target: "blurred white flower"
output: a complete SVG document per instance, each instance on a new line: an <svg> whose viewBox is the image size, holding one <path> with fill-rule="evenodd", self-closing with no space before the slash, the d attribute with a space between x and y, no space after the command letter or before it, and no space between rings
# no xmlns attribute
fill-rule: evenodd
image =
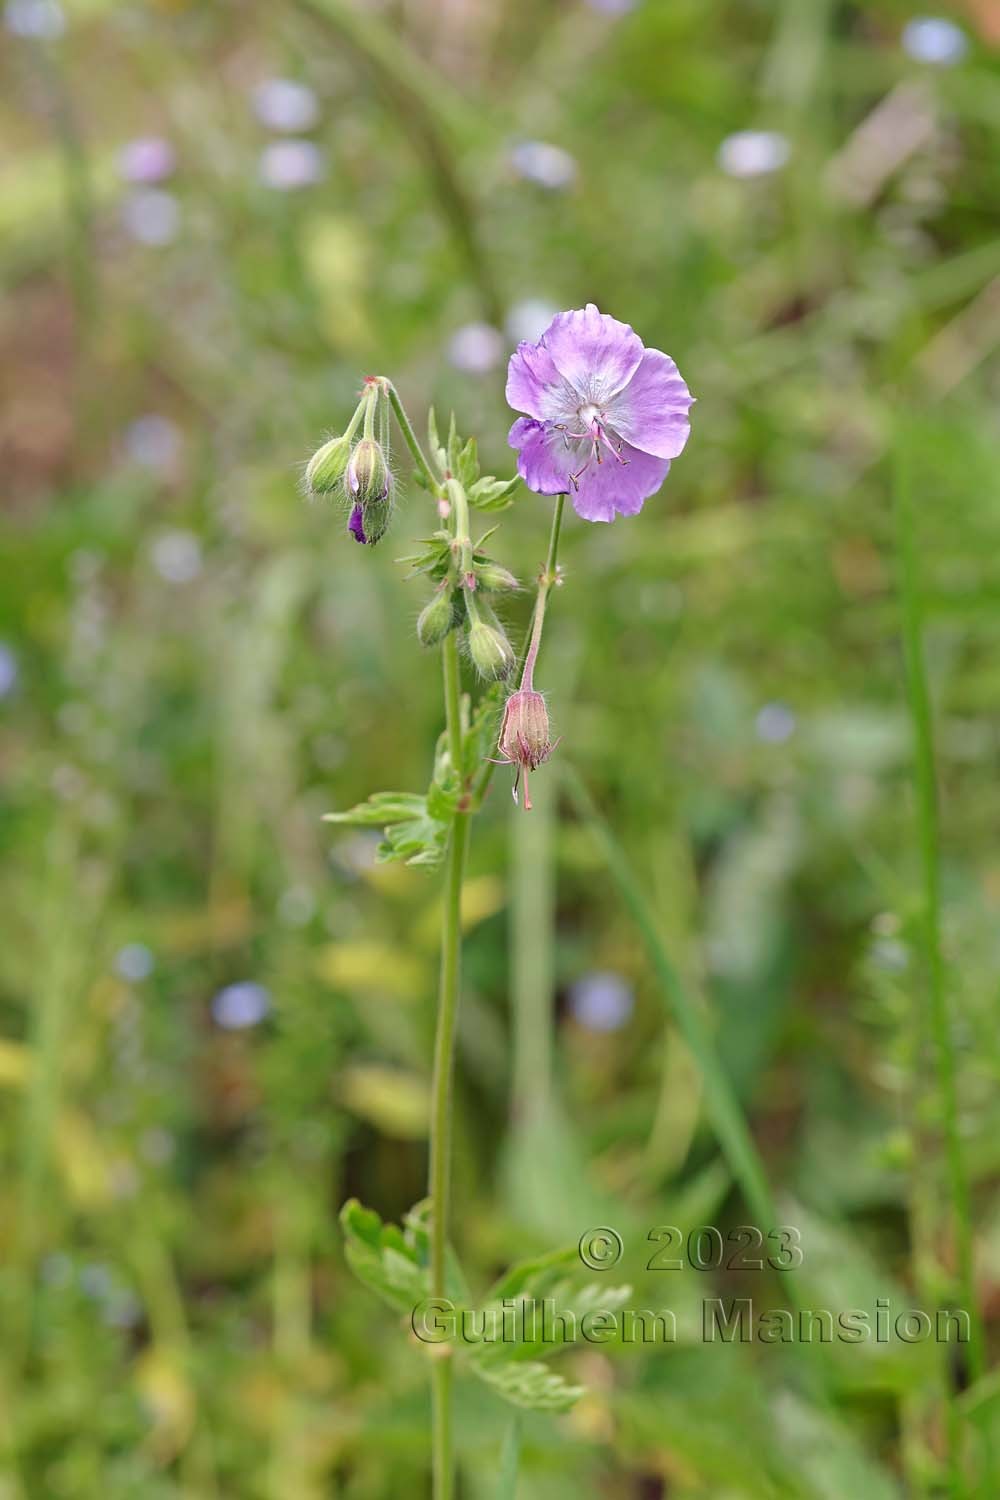
<svg viewBox="0 0 1000 1500"><path fill-rule="evenodd" d="M637 5L637 0L587 0L588 5L594 10L609 16L616 17L629 13Z"/></svg>
<svg viewBox="0 0 1000 1500"><path fill-rule="evenodd" d="M4 24L7 30L18 37L52 41L60 38L64 33L66 26L65 14L58 0L7 0L4 10Z"/></svg>
<svg viewBox="0 0 1000 1500"><path fill-rule="evenodd" d="M325 177L325 165L323 155L316 143L306 139L289 139L269 143L261 153L259 160L259 175L265 186L278 191L289 191L316 184Z"/></svg>
<svg viewBox="0 0 1000 1500"><path fill-rule="evenodd" d="M311 129L319 120L319 106L315 93L306 85L292 79L272 78L263 81L254 89L253 106L257 119L266 127L274 131L296 133Z"/></svg>
<svg viewBox="0 0 1000 1500"><path fill-rule="evenodd" d="M577 163L570 153L556 145L542 141L528 140L517 143L511 150L509 160L516 174L522 178L546 189L554 191L564 189L572 185L578 174Z"/></svg>
<svg viewBox="0 0 1000 1500"><path fill-rule="evenodd" d="M717 160L721 169L729 175L738 178L750 178L775 172L785 166L790 156L790 143L783 134L773 131L746 130L734 133L724 139L719 148Z"/></svg>
<svg viewBox="0 0 1000 1500"><path fill-rule="evenodd" d="M495 369L503 362L506 352L504 337L499 330L488 324L474 321L458 329L449 341L448 350L449 361L457 369L468 374L485 374Z"/></svg>
<svg viewBox="0 0 1000 1500"><path fill-rule="evenodd" d="M123 224L128 234L139 243L149 246L161 246L169 243L176 238L180 225L180 205L172 194L157 188L144 188L131 193L125 198L122 207Z"/></svg>
<svg viewBox="0 0 1000 1500"><path fill-rule="evenodd" d="M162 534L153 541L150 551L153 565L158 574L168 583L183 584L190 582L198 576L202 567L202 557L200 541L195 534L185 531L173 531Z"/></svg>
<svg viewBox="0 0 1000 1500"><path fill-rule="evenodd" d="M540 298L527 298L517 302L509 309L505 322L505 330L510 340L515 344L522 341L537 342L560 310L556 305Z"/></svg>
<svg viewBox="0 0 1000 1500"><path fill-rule="evenodd" d="M757 714L755 724L757 737L763 742L779 744L787 741L795 731L797 721L794 712L785 704L777 701L764 705Z"/></svg>
<svg viewBox="0 0 1000 1500"><path fill-rule="evenodd" d="M316 901L313 893L306 885L294 885L283 891L278 903L278 914L281 921L290 927L304 927L310 922L316 911Z"/></svg>
<svg viewBox="0 0 1000 1500"><path fill-rule="evenodd" d="M13 649L4 642L0 642L0 700L10 695L16 685L19 673L18 661Z"/></svg>
<svg viewBox="0 0 1000 1500"><path fill-rule="evenodd" d="M906 53L916 61L937 66L947 66L954 65L961 61L968 51L968 40L964 31L953 21L940 17L926 17L912 20L905 27L902 36L902 46Z"/></svg>
<svg viewBox="0 0 1000 1500"><path fill-rule="evenodd" d="M177 459L182 441L180 430L170 419L156 413L148 413L137 418L126 428L124 436L124 447L130 459L142 467L157 471L169 470Z"/></svg>
<svg viewBox="0 0 1000 1500"><path fill-rule="evenodd" d="M220 1028L237 1030L250 1028L260 1023L269 1012L271 1003L269 991L255 982L245 981L232 984L219 991L211 1002L211 1010L214 1021Z"/></svg>
<svg viewBox="0 0 1000 1500"><path fill-rule="evenodd" d="M595 971L581 977L570 986L568 996L570 1013L576 1022L588 1029L601 1032L617 1030L626 1023L634 1009L634 991L622 976L611 972Z"/></svg>
<svg viewBox="0 0 1000 1500"><path fill-rule="evenodd" d="M137 184L154 184L169 178L175 170L176 156L174 149L169 141L160 137L149 136L136 138L125 143L119 150L117 158L118 171L123 180Z"/></svg>
<svg viewBox="0 0 1000 1500"><path fill-rule="evenodd" d="M150 949L141 943L130 943L121 948L115 957L114 964L115 972L122 978L130 982L139 982L149 977L155 966L155 959Z"/></svg>

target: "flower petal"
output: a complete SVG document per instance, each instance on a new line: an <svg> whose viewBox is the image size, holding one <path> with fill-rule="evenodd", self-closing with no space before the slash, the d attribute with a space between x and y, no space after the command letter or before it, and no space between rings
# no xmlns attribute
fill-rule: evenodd
<svg viewBox="0 0 1000 1500"><path fill-rule="evenodd" d="M519 418L510 429L509 438L510 446L518 450L518 473L529 489L540 494L568 493L572 488L570 477L574 464L574 452L566 443L563 435L530 418Z"/></svg>
<svg viewBox="0 0 1000 1500"><path fill-rule="evenodd" d="M690 432L688 413L693 399L672 358L658 350L646 350L631 380L606 408L609 426L625 441L644 452L662 459L673 459L682 452Z"/></svg>
<svg viewBox="0 0 1000 1500"><path fill-rule="evenodd" d="M579 480L579 488L570 492L574 508L581 517L590 521L612 522L616 514L633 515L640 511L645 500L660 488L670 468L669 460L650 455L626 444L620 456L628 462L618 463L607 457L602 464L591 463Z"/></svg>
<svg viewBox="0 0 1000 1500"><path fill-rule="evenodd" d="M643 343L630 326L600 312L594 304L588 303L586 309L557 314L541 339L555 367L578 395L577 405L584 401L603 406L626 385L639 366L643 353Z"/></svg>
<svg viewBox="0 0 1000 1500"><path fill-rule="evenodd" d="M506 390L507 403L516 411L521 411L538 420L566 420L575 410L579 402L555 366L549 353L543 343L532 344L522 341L509 360Z"/></svg>

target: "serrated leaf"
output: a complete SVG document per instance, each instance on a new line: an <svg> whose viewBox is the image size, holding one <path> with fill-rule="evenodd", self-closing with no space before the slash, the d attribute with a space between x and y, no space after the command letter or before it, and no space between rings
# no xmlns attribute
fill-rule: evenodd
<svg viewBox="0 0 1000 1500"><path fill-rule="evenodd" d="M584 1388L567 1382L563 1377L537 1362L522 1363L509 1361L488 1364L470 1363L470 1369L501 1398L521 1408L557 1412L564 1412L571 1408L584 1393Z"/></svg>
<svg viewBox="0 0 1000 1500"><path fill-rule="evenodd" d="M502 683L493 683L481 696L474 710L469 726L463 737L463 770L466 777L473 776L487 757L496 753L496 742L499 729L499 714L505 691Z"/></svg>
<svg viewBox="0 0 1000 1500"><path fill-rule="evenodd" d="M453 474L457 474L459 461L461 442L457 432L455 413L451 413L447 447L447 468Z"/></svg>
<svg viewBox="0 0 1000 1500"><path fill-rule="evenodd" d="M470 437L458 453L454 473L466 490L478 481L480 472L478 456L478 445L475 437Z"/></svg>
<svg viewBox="0 0 1000 1500"><path fill-rule="evenodd" d="M519 476L515 476L509 480L501 480L491 476L483 476L467 490L468 502L480 511L487 512L499 512L511 506L513 494L521 482Z"/></svg>
<svg viewBox="0 0 1000 1500"><path fill-rule="evenodd" d="M425 808L425 799L418 794L382 792L373 794L368 800L347 811L324 814L322 820L345 825L386 827L392 824L402 823L420 815Z"/></svg>
<svg viewBox="0 0 1000 1500"><path fill-rule="evenodd" d="M410 1314L430 1293L429 1200L423 1200L405 1215L403 1227L384 1223L376 1212L363 1206L357 1199L349 1199L341 1209L340 1221L345 1238L345 1255L350 1266L359 1279L395 1310ZM458 1305L467 1301L467 1288L450 1245L446 1259L446 1287L448 1297Z"/></svg>
<svg viewBox="0 0 1000 1500"><path fill-rule="evenodd" d="M428 414L428 437L431 456L443 476L448 466L446 451L439 438L434 408L430 407Z"/></svg>

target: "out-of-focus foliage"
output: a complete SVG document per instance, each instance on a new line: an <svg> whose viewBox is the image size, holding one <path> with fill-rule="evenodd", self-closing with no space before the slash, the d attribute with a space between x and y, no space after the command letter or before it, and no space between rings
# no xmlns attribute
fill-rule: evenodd
<svg viewBox="0 0 1000 1500"><path fill-rule="evenodd" d="M973 1178L979 1288L988 1317L1000 1306L997 756L1000 400L1000 7L974 0L934 34L897 0L643 0L419 0L216 5L7 0L0 63L0 391L2 402L0 1125L0 1490L16 1500L381 1497L426 1493L427 1356L347 1268L336 1212L353 1195L396 1223L423 1197L439 895L436 873L374 861L377 832L322 823L386 787L427 788L441 719L438 659L414 638L428 583L397 566L437 524L399 449L397 517L377 551L354 546L338 503L299 498L301 462L352 413L363 374L390 373L420 425L431 403L478 437L484 473L509 475L502 368L513 342L590 298L675 357L697 398L690 446L641 517L602 528L566 518L559 590L537 677L562 740L638 869L688 987L704 996L788 1222L802 1227L806 1306L921 1306L951 1275L939 1101L930 1060L914 1043L926 982L915 944L920 886L892 559L888 452L909 450L923 575L943 826L944 945L960 1060L961 1130ZM520 1417L479 1380L459 1381L457 1433L465 1496L509 1494L519 1451L519 1500L888 1497L940 1482L945 1448L940 1391L966 1375L953 1347L923 1346L706 1346L699 1335L702 1296L781 1297L773 1277L644 1271L653 1225L746 1222L640 946L586 830L552 798L559 758L536 776L537 812L512 826L507 771L499 768L472 852L456 1110L457 1248L479 1302L504 1267L614 1224L627 1245L611 1281L678 1315L674 1347L569 1349L543 1368L587 1392L567 1415ZM549 505L519 491L489 548L523 580L544 557ZM550 1095L517 1038L508 995L546 994L550 964L558 996ZM962 1397L985 1429L998 1427L989 1382ZM556 869L555 924L547 923L547 859ZM526 624L524 594L503 611L512 631Z"/></svg>

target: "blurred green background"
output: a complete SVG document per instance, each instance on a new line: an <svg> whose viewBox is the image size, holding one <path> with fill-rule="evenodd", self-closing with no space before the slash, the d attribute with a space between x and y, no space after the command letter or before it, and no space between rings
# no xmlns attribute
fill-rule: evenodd
<svg viewBox="0 0 1000 1500"><path fill-rule="evenodd" d="M2 448L0 1018L0 1495L5 1500L381 1497L428 1494L426 1358L344 1266L335 1212L350 1193L394 1219L423 1195L439 893L436 875L373 863L373 839L325 828L319 817L382 788L422 789L441 720L438 660L413 635L427 587L394 563L433 523L398 451L401 502L391 535L372 553L352 544L339 506L300 499L301 462L349 417L364 373L391 374L419 428L431 401L479 436L488 471L510 473L503 368L514 343L589 298L674 356L698 399L689 448L639 519L591 527L570 515L539 676L563 745L623 843L691 990L705 999L787 1221L803 1228L807 1306L921 1305L954 1285L939 1092L921 1027L927 980L915 940L923 892L896 593L889 454L901 453L911 474L942 808L943 936L976 1235L976 1281L988 1324L1000 1313L1000 887L997 695L1000 687L1000 3L984 0L935 19L891 0L424 0L227 4L6 0L0 56L0 441ZM642 947L588 832L556 795L553 761L531 818L514 818L502 770L473 840L457 1100L457 1245L479 1291L508 1262L616 1224L640 1305L675 1306L747 1287L712 1273L644 1274L649 1227L745 1221ZM524 1418L521 1500L870 1499L946 1492L946 1393L1000 1445L999 1388L947 1348L862 1345L823 1351L829 1400L816 1401L798 1349L706 1348L692 1332L670 1350L577 1349L559 1361L589 1392L569 1416ZM505 1409L462 1383L457 1432L466 1500L493 1496ZM550 504L521 492L493 550L527 581L544 557ZM752 1296L781 1302L781 1285L758 1277ZM527 623L528 592L507 611L512 631Z"/></svg>

